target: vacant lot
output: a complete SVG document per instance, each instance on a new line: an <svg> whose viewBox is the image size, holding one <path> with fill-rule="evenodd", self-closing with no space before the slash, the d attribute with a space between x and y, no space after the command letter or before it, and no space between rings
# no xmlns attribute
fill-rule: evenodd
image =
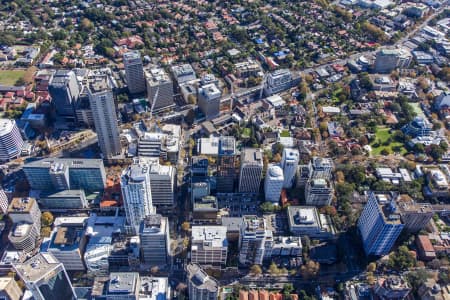
<svg viewBox="0 0 450 300"><path fill-rule="evenodd" d="M24 70L0 70L0 84L5 85L14 85L17 81L18 79L23 78L26 73L26 71Z"/></svg>

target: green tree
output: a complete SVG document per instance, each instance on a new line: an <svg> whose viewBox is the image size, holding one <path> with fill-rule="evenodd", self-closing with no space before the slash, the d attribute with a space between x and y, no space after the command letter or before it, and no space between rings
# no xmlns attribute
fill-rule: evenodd
<svg viewBox="0 0 450 300"><path fill-rule="evenodd" d="M45 211L47 212L43 212L41 216L41 221L44 227L45 226L51 226L53 224L54 218L51 212Z"/></svg>
<svg viewBox="0 0 450 300"><path fill-rule="evenodd" d="M250 267L250 273L254 275L260 275L262 274L262 270L261 266L255 264Z"/></svg>
<svg viewBox="0 0 450 300"><path fill-rule="evenodd" d="M406 246L400 246L396 252L390 254L388 262L388 266L393 269L400 271L407 270L415 266L416 262L416 259Z"/></svg>

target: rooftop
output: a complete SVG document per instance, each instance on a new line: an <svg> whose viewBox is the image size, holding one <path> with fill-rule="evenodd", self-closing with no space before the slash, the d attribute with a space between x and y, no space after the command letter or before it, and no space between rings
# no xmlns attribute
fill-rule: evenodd
<svg viewBox="0 0 450 300"><path fill-rule="evenodd" d="M61 266L61 264L52 254L48 253L38 253L33 257L23 263L14 264L14 268L20 276L20 277L26 281L36 282L59 266Z"/></svg>
<svg viewBox="0 0 450 300"><path fill-rule="evenodd" d="M271 164L270 164L268 168L267 173L273 179L278 179L282 180L283 177L284 179L283 172L283 171L279 165Z"/></svg>
<svg viewBox="0 0 450 300"><path fill-rule="evenodd" d="M201 269L199 265L194 264L190 264L186 267L188 275L188 278L192 283L194 285L199 289L202 289L207 290L212 293L217 292L219 287L218 282L213 278L209 276Z"/></svg>
<svg viewBox="0 0 450 300"><path fill-rule="evenodd" d="M106 76L97 76L91 80L89 86L91 92L93 93L97 93L102 92L108 90L112 89L111 88L108 82L108 80Z"/></svg>
<svg viewBox="0 0 450 300"><path fill-rule="evenodd" d="M134 294L138 286L139 274L135 272L111 272L110 275L110 279L108 287L108 294Z"/></svg>
<svg viewBox="0 0 450 300"><path fill-rule="evenodd" d="M227 230L227 226L192 226L192 243L198 242L202 242L205 246L205 244L211 247L227 247L228 243L226 238Z"/></svg>
<svg viewBox="0 0 450 300"><path fill-rule="evenodd" d="M315 227L319 226L319 223L317 210L315 207L301 206L290 206L288 209L288 217L292 220L292 224L296 226L315 226Z"/></svg>
<svg viewBox="0 0 450 300"><path fill-rule="evenodd" d="M71 168L85 168L89 169L96 168L102 168L104 167L102 159L94 159L72 158L44 158L44 159L33 161L25 164L24 167L27 168L48 168L50 169L52 165L58 163L62 164L67 165Z"/></svg>
<svg viewBox="0 0 450 300"><path fill-rule="evenodd" d="M266 225L265 220L266 219L258 217L254 215L246 215L244 216L243 217L243 224L245 228L246 231L257 231L264 230L266 229Z"/></svg>
<svg viewBox="0 0 450 300"><path fill-rule="evenodd" d="M373 195L377 201L380 211L381 212L385 222L391 224L401 224L400 215L397 210L397 206L395 202L395 196L387 193L373 193Z"/></svg>
<svg viewBox="0 0 450 300"><path fill-rule="evenodd" d="M0 136L2 136L6 134L10 133L14 126L15 122L14 120L6 119L0 119Z"/></svg>
<svg viewBox="0 0 450 300"><path fill-rule="evenodd" d="M125 53L124 52L123 57L124 61L128 60L139 59L141 58L140 53L137 51L130 51Z"/></svg>
<svg viewBox="0 0 450 300"><path fill-rule="evenodd" d="M8 208L8 213L28 213L33 205L36 201L34 198L28 197L16 197L14 198L13 198Z"/></svg>
<svg viewBox="0 0 450 300"><path fill-rule="evenodd" d="M248 164L256 164L261 165L263 164L262 153L261 149L247 148L246 148L242 151L241 156L241 164L245 163Z"/></svg>

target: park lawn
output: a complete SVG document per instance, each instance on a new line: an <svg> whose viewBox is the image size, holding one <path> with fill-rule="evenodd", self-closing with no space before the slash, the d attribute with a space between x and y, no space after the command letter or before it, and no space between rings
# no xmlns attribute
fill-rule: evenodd
<svg viewBox="0 0 450 300"><path fill-rule="evenodd" d="M374 142L371 143L372 150L372 154L375 155L381 155L381 151L384 149L388 150L392 155L395 151L394 152L393 148L400 147L400 154L404 155L408 152L407 151L404 147L403 143L395 141L391 142L389 145L385 146L382 144L385 142L393 135L388 131L391 129L387 128L378 128L375 134L376 138L375 138ZM372 146L375 144L377 143L380 145L377 147Z"/></svg>
<svg viewBox="0 0 450 300"><path fill-rule="evenodd" d="M10 86L14 85L17 81L18 79L23 78L26 73L26 71L24 70L0 70L0 84L6 85L10 85Z"/></svg>
<svg viewBox="0 0 450 300"><path fill-rule="evenodd" d="M247 138L249 138L251 134L251 129L249 128L244 128L242 132L242 137Z"/></svg>
<svg viewBox="0 0 450 300"><path fill-rule="evenodd" d="M280 137L290 137L290 132L287 130L283 130L282 132L281 130Z"/></svg>

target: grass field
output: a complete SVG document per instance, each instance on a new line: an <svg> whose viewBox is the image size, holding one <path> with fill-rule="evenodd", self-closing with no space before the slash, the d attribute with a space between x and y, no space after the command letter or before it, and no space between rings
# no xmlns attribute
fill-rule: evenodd
<svg viewBox="0 0 450 300"><path fill-rule="evenodd" d="M407 153L407 151L404 147L402 143L393 140L392 134L389 132L390 128L378 128L375 134L376 138L375 138L374 142L371 143L372 150L372 154L375 155L380 155L382 150L385 149L391 154L395 152L400 152L402 155ZM392 141L387 144L387 142L392 136Z"/></svg>
<svg viewBox="0 0 450 300"><path fill-rule="evenodd" d="M249 138L251 134L251 129L249 128L244 128L242 131L242 137L245 138Z"/></svg>
<svg viewBox="0 0 450 300"><path fill-rule="evenodd" d="M290 137L290 132L287 130L283 130L280 134L281 137Z"/></svg>
<svg viewBox="0 0 450 300"><path fill-rule="evenodd" d="M0 84L7 85L14 85L18 79L23 78L26 73L26 71L24 70L0 70Z"/></svg>

